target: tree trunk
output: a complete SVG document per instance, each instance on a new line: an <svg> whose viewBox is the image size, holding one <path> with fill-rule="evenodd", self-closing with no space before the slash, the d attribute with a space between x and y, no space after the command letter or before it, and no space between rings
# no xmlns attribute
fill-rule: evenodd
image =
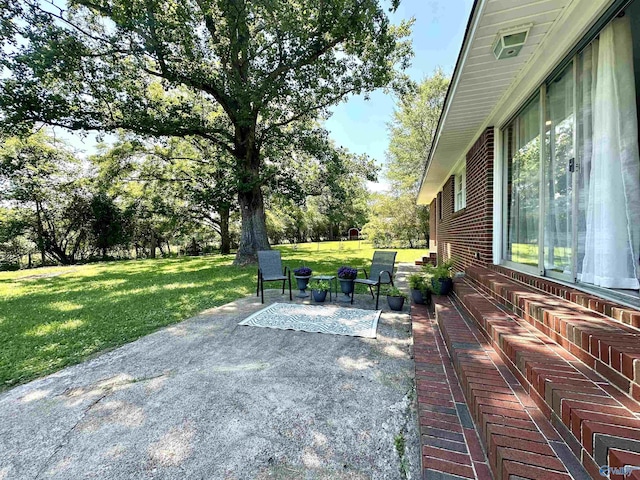
<svg viewBox="0 0 640 480"><path fill-rule="evenodd" d="M155 259L156 257L156 249L157 245L156 236L154 231L151 232L150 245L150 258Z"/></svg>
<svg viewBox="0 0 640 480"><path fill-rule="evenodd" d="M220 231L221 239L220 254L229 254L231 246L230 243L229 224L230 210L231 209L227 206L219 208L220 222Z"/></svg>
<svg viewBox="0 0 640 480"><path fill-rule="evenodd" d="M240 169L238 199L241 212L241 237L240 242L234 263L237 266L257 262L257 251L270 249L267 233L263 196L261 188L260 170L261 166L260 152L255 143L255 123L250 126L237 126L235 134L235 153Z"/></svg>
<svg viewBox="0 0 640 480"><path fill-rule="evenodd" d="M42 217L41 213L40 202L36 201L37 228L37 242L39 250L40 250L42 266L44 266L46 262L46 251L43 232L43 228Z"/></svg>
<svg viewBox="0 0 640 480"><path fill-rule="evenodd" d="M241 231L241 238L234 265L245 265L249 263L255 263L257 260L257 251L270 249L267 233L265 213L264 209L263 196L260 186L256 186L251 191L245 192L240 192L238 196L242 216Z"/></svg>

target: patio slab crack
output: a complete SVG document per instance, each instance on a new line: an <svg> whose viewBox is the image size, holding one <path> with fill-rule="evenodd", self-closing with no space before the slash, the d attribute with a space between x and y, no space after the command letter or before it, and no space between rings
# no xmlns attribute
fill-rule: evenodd
<svg viewBox="0 0 640 480"><path fill-rule="evenodd" d="M159 374L147 377L129 378L118 381L106 386L99 387L102 392L98 397L91 401L84 409L75 423L62 437L60 441L56 446L51 454L44 462L42 467L34 478L34 480L38 480L46 471L49 467L52 461L69 442L71 437L78 427L87 417L94 408L108 396L121 387L134 384L152 381L161 378L170 376L171 371L166 371ZM55 396L58 397L69 397L73 392L78 390L75 388L68 388L63 392Z"/></svg>
<svg viewBox="0 0 640 480"><path fill-rule="evenodd" d="M62 449L67 445L72 434L85 418L92 408L93 408L111 393L111 388L96 399L94 400L85 408L80 416L73 426L64 434L61 440L48 458L44 462L42 467L38 472L35 478L37 480L45 473L51 462Z"/></svg>

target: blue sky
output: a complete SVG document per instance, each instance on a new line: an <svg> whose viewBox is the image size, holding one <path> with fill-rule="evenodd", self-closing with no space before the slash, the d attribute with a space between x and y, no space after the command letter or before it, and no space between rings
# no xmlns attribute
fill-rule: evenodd
<svg viewBox="0 0 640 480"><path fill-rule="evenodd" d="M448 74L452 73L460 49L473 0L402 0L400 7L393 17L394 22L414 17L415 21L412 33L413 47L415 55L408 73L412 79L419 81L430 74L439 66ZM325 124L335 142L355 153L367 154L376 160L378 164L383 165L389 140L387 129L387 124L391 118L394 108L393 98L380 90L370 95L370 99L366 101L362 96L351 97L333 109L333 114ZM370 185L370 189L377 191L386 187L383 181L380 185Z"/></svg>
<svg viewBox="0 0 640 480"><path fill-rule="evenodd" d="M413 47L415 55L408 73L412 79L419 81L440 66L447 73L451 73L457 59L473 0L402 0L399 9L392 17L394 23L414 17L415 21L412 32ZM387 124L391 118L394 107L393 98L380 90L371 94L368 102L361 96L351 97L333 109L333 115L326 121L326 127L337 144L359 154L367 154L376 160L379 165L383 165L389 140L387 130ZM70 138L58 129L56 133L68 138L73 146L89 154L95 152L95 135L88 135L85 139L74 133ZM370 190L384 189L386 185L383 181L380 185L370 184ZM106 136L105 140L109 141L112 137Z"/></svg>

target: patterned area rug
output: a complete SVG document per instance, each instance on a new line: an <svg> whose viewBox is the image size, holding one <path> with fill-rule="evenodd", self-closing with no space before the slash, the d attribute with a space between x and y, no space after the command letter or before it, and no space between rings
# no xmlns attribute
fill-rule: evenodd
<svg viewBox="0 0 640 480"><path fill-rule="evenodd" d="M371 338L376 338L377 325L381 312L380 310L375 311L352 308L345 308L334 306L319 306L279 303L275 303L253 314L238 324L251 326L289 330L325 333L330 334Z"/></svg>

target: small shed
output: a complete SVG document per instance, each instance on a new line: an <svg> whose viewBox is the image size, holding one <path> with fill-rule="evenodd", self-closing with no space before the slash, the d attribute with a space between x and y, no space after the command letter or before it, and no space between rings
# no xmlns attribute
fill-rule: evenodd
<svg viewBox="0 0 640 480"><path fill-rule="evenodd" d="M358 228L354 227L353 227L348 230L348 235L347 235L349 240L358 240L360 236L360 231Z"/></svg>

